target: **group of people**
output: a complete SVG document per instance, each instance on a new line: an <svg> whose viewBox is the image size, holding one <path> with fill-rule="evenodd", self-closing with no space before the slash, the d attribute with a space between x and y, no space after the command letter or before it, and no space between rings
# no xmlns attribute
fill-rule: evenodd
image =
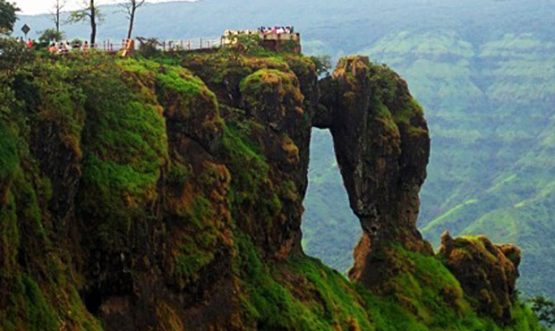
<svg viewBox="0 0 555 331"><path fill-rule="evenodd" d="M263 26L258 29L258 31L264 34L289 34L294 33L294 27L290 26L283 26L265 27Z"/></svg>
<svg viewBox="0 0 555 331"><path fill-rule="evenodd" d="M48 48L48 52L51 54L67 54L72 51L76 50L84 52L88 52L88 51L90 47L88 41L84 41L83 43L74 43L72 44L68 41L64 42L51 42Z"/></svg>
<svg viewBox="0 0 555 331"><path fill-rule="evenodd" d="M49 42L45 42L42 40L36 41L30 38L26 42L23 37L18 37L16 40L30 49L44 50L53 55L65 55L73 52L88 53L92 47L96 49L98 45L93 46L87 41L82 41L78 39L71 41L58 41L52 40ZM119 54L125 57L131 55L135 49L135 43L134 39L123 39L121 44L114 44L110 42L104 42L99 50L109 53Z"/></svg>

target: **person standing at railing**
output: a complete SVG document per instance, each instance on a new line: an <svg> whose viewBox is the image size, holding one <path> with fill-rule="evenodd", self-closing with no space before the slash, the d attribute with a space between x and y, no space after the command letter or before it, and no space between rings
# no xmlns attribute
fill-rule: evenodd
<svg viewBox="0 0 555 331"><path fill-rule="evenodd" d="M132 54L135 48L135 44L134 39L127 39L127 41L121 55L124 57L126 57Z"/></svg>
<svg viewBox="0 0 555 331"><path fill-rule="evenodd" d="M68 49L67 49L65 44L64 42L60 42L58 48L58 54L64 55L68 53Z"/></svg>
<svg viewBox="0 0 555 331"><path fill-rule="evenodd" d="M56 47L56 43L54 42L55 43L51 43L48 49L48 52L51 54L56 54L58 52L58 48Z"/></svg>

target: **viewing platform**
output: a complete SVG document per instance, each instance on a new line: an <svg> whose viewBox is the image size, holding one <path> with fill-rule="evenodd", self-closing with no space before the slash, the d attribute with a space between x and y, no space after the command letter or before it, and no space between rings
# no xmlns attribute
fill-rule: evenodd
<svg viewBox="0 0 555 331"><path fill-rule="evenodd" d="M301 38L300 33L294 31L294 27L276 27L272 28L260 28L257 30L225 30L221 40L221 45L224 47L231 47L237 43L240 36L247 36L258 37L263 47L272 51L283 51L285 50L300 54L301 52Z"/></svg>
<svg viewBox="0 0 555 331"><path fill-rule="evenodd" d="M92 49L113 54L120 53L124 56L131 54L145 46L161 52L186 51L211 51L221 48L237 46L241 40L241 37L254 37L260 44L265 49L278 52L283 51L301 54L301 38L300 33L294 31L294 27L280 27L266 28L262 27L257 30L225 30L223 35L219 39L209 38L200 38L184 40L167 40L161 41L153 38L149 39L144 38L124 39L120 41L107 40L96 43L91 47L87 42L77 41L50 42L49 51L54 54L65 54L74 51L87 51Z"/></svg>

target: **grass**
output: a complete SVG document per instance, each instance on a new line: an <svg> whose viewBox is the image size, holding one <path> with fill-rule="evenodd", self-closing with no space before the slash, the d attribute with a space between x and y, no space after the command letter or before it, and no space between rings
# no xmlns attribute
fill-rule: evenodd
<svg viewBox="0 0 555 331"><path fill-rule="evenodd" d="M515 319L514 323L503 328L498 326L490 319L479 316L473 311L458 282L439 259L407 251L397 246L393 248L403 270L387 281L380 293L374 293L360 286L351 284L344 276L324 265L316 259L305 257L295 257L288 264L270 267L261 260L257 250L247 237L240 235L237 242L240 261L238 268L245 294L242 298L247 320L253 321L257 328L261 330L283 329L294 330L402 330L538 330L542 330L530 310L519 303L515 305L513 315Z"/></svg>
<svg viewBox="0 0 555 331"><path fill-rule="evenodd" d="M272 272L261 260L255 247L248 238L239 236L237 242L240 258L238 266L244 292L242 302L247 320L253 321L257 330L273 330L277 329L300 330L328 330L332 329L303 303L290 294L289 289L274 279Z"/></svg>

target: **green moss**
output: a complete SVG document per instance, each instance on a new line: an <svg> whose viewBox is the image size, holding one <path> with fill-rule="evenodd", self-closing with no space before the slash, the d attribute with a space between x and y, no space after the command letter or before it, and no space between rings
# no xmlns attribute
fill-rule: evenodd
<svg viewBox="0 0 555 331"><path fill-rule="evenodd" d="M218 95L227 97L228 93L236 93L239 88L239 82L243 79L259 69L275 69L285 72L289 71L289 67L282 54L277 54L273 52L262 52L265 54L257 54L256 56L234 52L225 51L206 54L192 54L185 57L182 64L197 75L214 91L218 91ZM224 102L224 100L219 101Z"/></svg>
<svg viewBox="0 0 555 331"><path fill-rule="evenodd" d="M281 209L281 202L273 190L273 185L269 178L269 174L270 168L263 156L249 146L253 146L248 142L248 139L243 137L231 127L225 127L223 139L223 145L225 156L228 159L226 163L232 175L230 195L233 215L235 219L244 222L254 221L251 217L256 216L258 222L271 222ZM255 212L254 216L250 213Z"/></svg>
<svg viewBox="0 0 555 331"><path fill-rule="evenodd" d="M172 67L160 66L156 76L156 90L160 104L164 107L165 116L172 122L168 123L178 129L173 131L182 131L194 139L203 143L212 140L220 134L223 126L223 121L220 117L219 112L219 105L215 95L212 91L207 88L203 81L191 74L188 70L178 67Z"/></svg>
<svg viewBox="0 0 555 331"><path fill-rule="evenodd" d="M352 284L339 273L328 268L315 259L304 257L295 257L286 265L275 264L271 268L261 260L258 251L245 235L237 235L239 262L235 270L240 276L244 294L241 298L245 312L245 320L251 322L260 330L286 329L291 330L382 330L386 331L407 330L493 330L540 330L539 325L529 310L520 305L516 305L514 313L515 319L514 323L502 328L489 319L478 316L472 309L455 278L436 258L407 251L399 247L394 247L400 265L406 269L392 278L386 286L388 290L374 293L363 287Z"/></svg>
<svg viewBox="0 0 555 331"><path fill-rule="evenodd" d="M80 209L93 219L102 220L95 223L94 236L100 240L100 246L110 249L118 249L124 245L133 220L138 218L145 212L144 204L154 198L157 173L150 174L141 172L127 164L121 164L111 161L103 161L91 154L84 163L85 172L82 181L83 186L87 189L82 194L82 201L79 205ZM100 209L96 207L100 205L104 207Z"/></svg>
<svg viewBox="0 0 555 331"><path fill-rule="evenodd" d="M536 315L532 312L530 308L522 303L518 302L513 306L512 313L514 322L506 327L506 330L511 331L546 331L540 324Z"/></svg>
<svg viewBox="0 0 555 331"><path fill-rule="evenodd" d="M245 319L254 322L256 330L274 330L278 329L291 330L331 330L324 320L319 319L317 315L310 311L309 307L293 297L288 289L273 278L272 272L261 260L254 245L245 236L238 236L237 241L237 249L239 253L239 263L237 268L240 272L244 293L241 297L245 314Z"/></svg>
<svg viewBox="0 0 555 331"><path fill-rule="evenodd" d="M305 257L293 259L290 265L292 270L306 278L319 301L305 304L312 306L312 310L318 312L318 318L327 322L331 326L339 327L344 330L349 330L356 324L360 330L376 330L374 322L364 307L362 298L351 283L342 275L336 271L325 266L318 260ZM289 284L293 289L296 284Z"/></svg>
<svg viewBox="0 0 555 331"><path fill-rule="evenodd" d="M203 276L198 272L204 267L214 260L215 255L217 251L222 249L223 242L220 239L222 235L219 226L219 220L215 214L214 205L200 192L187 192L185 198L179 196L175 198L177 202L172 208L170 212L173 214L169 222L170 230L172 241L172 258L170 271L173 276L175 281L183 288L190 280L196 280ZM176 183L168 183L173 186ZM190 182L184 185L189 186ZM191 197L192 201L188 200Z"/></svg>
<svg viewBox="0 0 555 331"><path fill-rule="evenodd" d="M515 307L514 324L504 327L498 325L490 319L477 315L469 299L465 296L459 283L438 258L408 251L398 246L392 246L390 259L394 256L401 271L385 283L386 291L380 295L370 294L367 290L359 289L365 298L370 313L377 311L380 313L372 315L376 318L377 330L398 330L398 326L404 330L518 330L522 326L524 330L540 330L537 322L532 315L517 303Z"/></svg>
<svg viewBox="0 0 555 331"><path fill-rule="evenodd" d="M205 91L206 89L203 82L199 79L194 77L183 69L178 68L174 67L163 67L160 74L156 76L159 86L163 89L170 89L178 93L193 96L198 95L201 91Z"/></svg>
<svg viewBox="0 0 555 331"><path fill-rule="evenodd" d="M29 277L24 275L21 280L23 287L27 304L25 308L26 318L27 324L30 330L58 330L59 328L58 317L51 305L46 300L41 290L35 282Z"/></svg>
<svg viewBox="0 0 555 331"><path fill-rule="evenodd" d="M138 60L131 58L127 58L123 59L118 59L116 63L124 72L129 72L137 74L140 76L152 76L159 67L158 63L154 61L144 59Z"/></svg>
<svg viewBox="0 0 555 331"><path fill-rule="evenodd" d="M7 204L0 209L0 244L2 255L0 258L0 279L5 282L9 282L15 275L17 268L17 254L20 242L18 225L17 222L18 221L16 211L15 199L10 192L7 196Z"/></svg>
<svg viewBox="0 0 555 331"><path fill-rule="evenodd" d="M487 258L495 263L498 258L491 252L490 252L486 246L487 244L491 245L492 243L486 237L482 236L472 236L469 235L465 236L461 236L454 239L454 244L457 249L462 253L471 256L475 255L477 253L486 258Z"/></svg>
<svg viewBox="0 0 555 331"><path fill-rule="evenodd" d="M259 99L263 96L269 93L276 93L282 97L287 93L295 90L296 86L295 85L294 76L289 73L274 69L260 69L242 80L240 86L242 94L247 94ZM300 95L299 98L303 98Z"/></svg>
<svg viewBox="0 0 555 331"><path fill-rule="evenodd" d="M378 100L374 100L375 104L376 115L375 119L382 122L384 127L387 131L393 132L397 135L399 135L399 130L396 123L394 118L389 110L382 102Z"/></svg>
<svg viewBox="0 0 555 331"><path fill-rule="evenodd" d="M191 178L192 172L191 166L182 162L173 161L170 165L168 170L167 181L169 185L176 189L182 188L186 181Z"/></svg>
<svg viewBox="0 0 555 331"><path fill-rule="evenodd" d="M16 279L11 281L11 288L9 300L12 305L4 313L8 313L0 321L0 328L7 331L16 330L43 331L55 331L59 330L59 317L52 306L45 297L42 291L35 281L27 275L23 274Z"/></svg>
<svg viewBox="0 0 555 331"><path fill-rule="evenodd" d="M0 123L0 196L0 237L1 253L0 262L0 292L10 294L3 299L0 314L0 330L58 330L64 326L72 328L87 330L97 330L101 328L87 311L75 289L75 283L67 280L68 267L62 265L60 257L64 245L54 248L51 240L56 237L46 205L52 197L53 187L50 179L44 176L39 167L39 163L29 145L32 139L56 138L79 158L82 152L80 142L84 118L83 107L83 96L80 89L73 84L73 68L62 62L52 63L40 61L19 72L13 83L14 92L19 102L9 104L11 111L3 113ZM47 128L46 137L37 137L38 128ZM12 185L6 185L4 174Z"/></svg>
<svg viewBox="0 0 555 331"><path fill-rule="evenodd" d="M195 236L182 236L181 240L178 247L179 251L176 257L176 277L183 278L202 277L197 274L199 270L214 259L214 253L216 249L215 245L219 236L217 229L212 224L213 213L211 203L203 198L199 197L192 203L189 219L197 229Z"/></svg>
<svg viewBox="0 0 555 331"><path fill-rule="evenodd" d="M473 315L469 305L465 302L460 284L442 263L434 257L426 256L417 253L413 253L397 247L395 251L400 264L407 266L409 269L395 277L391 284L394 288L395 296L410 310L429 327L436 328L452 327L458 329L469 327L475 328L474 324L477 319L474 314L473 318L468 318Z"/></svg>
<svg viewBox="0 0 555 331"><path fill-rule="evenodd" d="M17 151L17 142L10 128L4 124L5 123L0 122L0 189L3 186L7 187L10 180L19 162ZM4 192L0 191L0 195Z"/></svg>
<svg viewBox="0 0 555 331"><path fill-rule="evenodd" d="M119 71L118 67L110 65L103 70L97 69L95 76L84 79L78 83L87 96L85 103L87 118L83 135L84 162L81 193L78 198L79 213L87 220L96 220L90 225L95 229L91 232L102 242L102 247L109 250L118 249L124 246L129 229L134 219L147 219L147 207L156 197L156 187L161 168L167 158L167 142L165 121L156 104L153 92L149 102L139 102L137 86L128 84L118 76L112 74Z"/></svg>

